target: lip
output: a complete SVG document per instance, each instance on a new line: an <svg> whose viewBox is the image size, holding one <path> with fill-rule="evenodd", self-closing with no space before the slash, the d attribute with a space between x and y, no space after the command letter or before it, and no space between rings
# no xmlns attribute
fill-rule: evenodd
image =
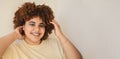
<svg viewBox="0 0 120 59"><path fill-rule="evenodd" d="M32 34L34 36L40 36L40 33L36 33L32 32L34 33L29 33Z"/></svg>

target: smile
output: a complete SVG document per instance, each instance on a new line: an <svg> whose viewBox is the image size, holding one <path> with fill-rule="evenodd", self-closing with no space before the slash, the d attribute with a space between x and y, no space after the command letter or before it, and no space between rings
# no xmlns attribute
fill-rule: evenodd
<svg viewBox="0 0 120 59"><path fill-rule="evenodd" d="M31 34L35 36L40 36L40 33L32 32Z"/></svg>

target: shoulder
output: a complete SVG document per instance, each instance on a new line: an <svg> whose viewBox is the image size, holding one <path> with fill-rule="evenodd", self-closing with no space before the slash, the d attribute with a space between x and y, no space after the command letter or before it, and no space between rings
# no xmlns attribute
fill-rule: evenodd
<svg viewBox="0 0 120 59"><path fill-rule="evenodd" d="M23 40L25 39L17 39L10 45L13 46L19 46L23 44L25 42Z"/></svg>
<svg viewBox="0 0 120 59"><path fill-rule="evenodd" d="M5 51L2 57L2 59L11 59L14 53L14 47L15 49L14 45L15 41L11 44L10 45Z"/></svg>

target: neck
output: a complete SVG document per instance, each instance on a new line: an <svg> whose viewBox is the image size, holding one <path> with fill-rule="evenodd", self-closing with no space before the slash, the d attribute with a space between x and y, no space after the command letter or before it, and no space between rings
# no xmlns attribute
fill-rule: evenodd
<svg viewBox="0 0 120 59"><path fill-rule="evenodd" d="M30 40L26 39L24 39L26 43L30 44L31 45L39 45L41 42L41 40L34 42Z"/></svg>

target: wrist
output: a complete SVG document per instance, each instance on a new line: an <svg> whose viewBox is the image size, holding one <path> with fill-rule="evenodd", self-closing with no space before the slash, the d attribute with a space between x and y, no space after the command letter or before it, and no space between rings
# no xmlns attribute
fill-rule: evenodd
<svg viewBox="0 0 120 59"><path fill-rule="evenodd" d="M15 31L12 32L14 39L18 39L19 37L18 33Z"/></svg>
<svg viewBox="0 0 120 59"><path fill-rule="evenodd" d="M59 32L55 34L57 35L55 36L59 37L65 35L61 32Z"/></svg>

